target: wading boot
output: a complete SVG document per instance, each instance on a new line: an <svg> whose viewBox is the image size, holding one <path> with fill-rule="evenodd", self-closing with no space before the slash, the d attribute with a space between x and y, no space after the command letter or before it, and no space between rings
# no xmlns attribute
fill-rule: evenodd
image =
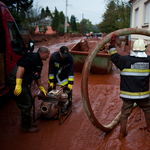
<svg viewBox="0 0 150 150"><path fill-rule="evenodd" d="M147 126L147 131L150 132L150 113L146 112L145 114L145 118Z"/></svg>
<svg viewBox="0 0 150 150"><path fill-rule="evenodd" d="M126 136L127 134L126 128L127 124L127 121L128 117L124 115L121 115L120 122L121 127L120 128L120 133L118 137L119 139L120 140Z"/></svg>

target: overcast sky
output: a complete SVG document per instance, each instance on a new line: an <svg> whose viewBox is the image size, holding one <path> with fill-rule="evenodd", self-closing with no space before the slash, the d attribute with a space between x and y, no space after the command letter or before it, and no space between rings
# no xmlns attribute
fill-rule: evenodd
<svg viewBox="0 0 150 150"><path fill-rule="evenodd" d="M68 0L67 13L68 18L69 16L69 22L70 20L71 15L73 15L77 18L77 22L79 22L83 19L81 18L89 19L92 23L93 24L97 24L101 22L102 20L102 16L105 11L105 4L104 0ZM46 9L47 5L52 13L55 9L55 6L59 12L62 11L63 11L64 14L66 14L66 0L34 0L33 6L37 5L37 3L39 8L40 6L45 9Z"/></svg>

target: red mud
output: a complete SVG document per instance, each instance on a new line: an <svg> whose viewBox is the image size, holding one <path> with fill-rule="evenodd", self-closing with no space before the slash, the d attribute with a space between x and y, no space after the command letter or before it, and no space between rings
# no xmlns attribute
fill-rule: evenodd
<svg viewBox="0 0 150 150"><path fill-rule="evenodd" d="M144 150L149 150L150 144L150 134L144 129L145 121L143 112L139 108L135 108L129 118L127 127L128 135L120 141L118 137L120 127L119 123L116 128L109 133L105 133L95 128L89 120L87 116L83 107L81 96L81 73L75 73L75 82L73 88L73 98L72 112L63 124L59 125L59 120L45 120L41 119L37 120L38 128L41 130L37 133L22 133L21 128L20 119L20 112L16 104L13 99L10 99L8 94L1 98L1 102L7 99L7 102L0 107L0 149L3 150ZM90 101L94 112L99 121L105 125L109 124L120 111L121 109L122 102L119 97L119 93L120 71L113 65L112 71L108 74L104 75L97 75L91 74L89 77L89 85L88 83ZM44 62L42 74L42 83L46 90L47 89L48 69L48 60ZM58 47L65 44L70 48L74 45L73 40L69 43L58 43L56 46L52 45L49 47L51 52L58 50ZM41 101L36 99L36 117L40 116L40 105ZM32 90L33 96L37 94L39 90L33 83L32 85ZM98 39L88 39L88 43L91 40L98 41ZM35 51L40 46L35 44ZM88 45L92 47L92 44Z"/></svg>

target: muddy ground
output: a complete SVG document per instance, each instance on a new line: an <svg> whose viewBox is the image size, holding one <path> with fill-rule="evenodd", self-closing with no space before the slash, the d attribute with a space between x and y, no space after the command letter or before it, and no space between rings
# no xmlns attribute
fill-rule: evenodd
<svg viewBox="0 0 150 150"><path fill-rule="evenodd" d="M16 104L9 93L5 95L1 98L0 113L0 149L3 150L150 150L150 134L144 128L145 124L145 120L143 112L138 108L134 108L132 113L129 118L127 127L128 133L126 137L121 140L118 139L120 124L119 124L109 133L102 132L95 128L88 118L86 114L82 103L81 94L81 73L75 73L75 80L73 88L73 95L72 99L73 103L72 108L72 112L62 125L59 125L59 120L45 120L41 119L37 120L37 125L40 130L38 133L22 133L21 127L20 116L20 112ZM110 123L121 110L122 101L119 97L119 93L120 71L113 65L112 69L108 74L102 75L90 74L89 77L88 87L89 89L89 96L93 111L97 118L100 122L106 125ZM52 41L47 41L43 43L39 42L35 44L35 52L40 45L45 45L50 49L51 53L58 50L60 46L65 45L70 49L75 43L86 37L76 37L65 40L63 38ZM48 60L44 62L42 74L42 84L47 91L48 69ZM96 38L89 38L88 41L90 48L92 48L101 40ZM36 117L40 116L40 107L41 101L36 99ZM33 96L37 95L38 91L39 91L36 85L33 83L31 88Z"/></svg>

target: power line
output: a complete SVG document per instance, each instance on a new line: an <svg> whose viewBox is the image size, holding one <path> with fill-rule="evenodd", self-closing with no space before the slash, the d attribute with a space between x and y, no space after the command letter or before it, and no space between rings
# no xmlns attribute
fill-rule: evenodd
<svg viewBox="0 0 150 150"><path fill-rule="evenodd" d="M91 13L95 14L100 15L99 13L92 12L85 10L80 9L73 7L70 8L76 9L82 11Z"/></svg>

